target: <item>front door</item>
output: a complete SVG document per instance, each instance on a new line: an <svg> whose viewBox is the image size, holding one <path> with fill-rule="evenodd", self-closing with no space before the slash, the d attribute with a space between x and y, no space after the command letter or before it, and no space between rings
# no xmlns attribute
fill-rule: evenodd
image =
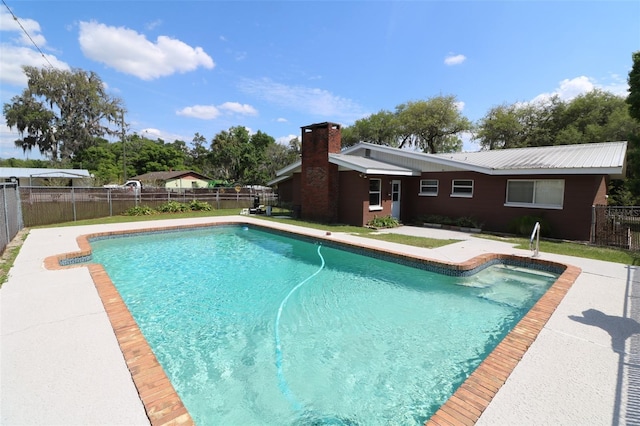
<svg viewBox="0 0 640 426"><path fill-rule="evenodd" d="M401 180L392 180L391 202L392 200L391 207L391 216L399 220L400 220L400 212L401 190Z"/></svg>

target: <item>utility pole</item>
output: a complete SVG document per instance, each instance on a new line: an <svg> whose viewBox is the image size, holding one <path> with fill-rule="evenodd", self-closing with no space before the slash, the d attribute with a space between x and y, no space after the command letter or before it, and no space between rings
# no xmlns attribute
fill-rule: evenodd
<svg viewBox="0 0 640 426"><path fill-rule="evenodd" d="M123 147L123 184L127 181L126 160L125 136L125 128L124 115L124 111L121 111L121 139Z"/></svg>

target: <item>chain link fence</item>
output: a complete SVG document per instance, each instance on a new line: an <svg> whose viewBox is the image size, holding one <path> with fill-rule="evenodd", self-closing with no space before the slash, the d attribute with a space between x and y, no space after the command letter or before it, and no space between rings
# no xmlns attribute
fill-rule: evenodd
<svg viewBox="0 0 640 426"><path fill-rule="evenodd" d="M253 207L256 203L266 206L275 206L276 196L270 189L232 188L191 189L176 191L163 189L145 188L141 190L116 188L100 188L88 187L84 188L66 187L22 187L20 191L24 226L28 227L120 215L135 206L147 206L154 209L170 201L189 203L194 200L209 203L213 209L238 209L238 214L243 209Z"/></svg>
<svg viewBox="0 0 640 426"><path fill-rule="evenodd" d="M592 206L592 220L591 243L595 245L617 247L635 251L640 250L640 207L636 206Z"/></svg>
<svg viewBox="0 0 640 426"><path fill-rule="evenodd" d="M4 253L7 246L24 226L20 200L20 191L17 184L13 183L0 183L0 224L3 224L0 228L0 254Z"/></svg>

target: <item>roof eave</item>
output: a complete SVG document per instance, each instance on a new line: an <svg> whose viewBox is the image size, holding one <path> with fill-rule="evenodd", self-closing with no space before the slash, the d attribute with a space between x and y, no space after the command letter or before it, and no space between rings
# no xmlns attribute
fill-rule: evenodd
<svg viewBox="0 0 640 426"><path fill-rule="evenodd" d="M421 172L412 170L395 170L373 169L364 169L364 173L368 175L375 175L398 176L421 176Z"/></svg>
<svg viewBox="0 0 640 426"><path fill-rule="evenodd" d="M601 167L597 168L547 168L525 169L496 169L492 170L487 174L496 175L599 175L620 176L624 175L623 167Z"/></svg>
<svg viewBox="0 0 640 426"><path fill-rule="evenodd" d="M292 175L284 175L279 177L278 177L268 182L267 182L266 186L272 186L284 181L288 180L288 179L292 178Z"/></svg>
<svg viewBox="0 0 640 426"><path fill-rule="evenodd" d="M276 176L287 175L288 175L296 171L296 169L300 168L302 164L302 160L299 160L281 169L276 172Z"/></svg>
<svg viewBox="0 0 640 426"><path fill-rule="evenodd" d="M421 176L421 171L404 168L391 168L387 169L377 168L370 168L347 161L342 158L340 158L333 156L329 156L329 162L331 163L347 169L370 175L406 176Z"/></svg>

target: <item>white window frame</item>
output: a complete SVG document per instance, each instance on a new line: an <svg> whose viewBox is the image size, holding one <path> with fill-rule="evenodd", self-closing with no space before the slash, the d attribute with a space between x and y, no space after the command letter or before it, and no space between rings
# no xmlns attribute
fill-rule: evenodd
<svg viewBox="0 0 640 426"><path fill-rule="evenodd" d="M419 196L437 196L439 191L439 180L435 179L420 179L420 187ZM432 190L426 190L430 188Z"/></svg>
<svg viewBox="0 0 640 426"><path fill-rule="evenodd" d="M565 179L509 179L507 181L505 199L505 206L510 207L525 207L530 208L553 209L562 210L564 205ZM551 183L561 183L561 189L560 204L545 204L537 202L536 197L536 188L544 182ZM533 187L532 198L531 202L509 202L509 190L511 182L533 182Z"/></svg>
<svg viewBox="0 0 640 426"><path fill-rule="evenodd" d="M468 198L472 198L474 191L474 179L453 179L452 182L451 197ZM460 192L461 189L470 189L472 191L468 192L466 191ZM469 184L462 185L461 182L470 182L470 186Z"/></svg>
<svg viewBox="0 0 640 426"><path fill-rule="evenodd" d="M378 178L369 178L369 211L379 211L383 210L382 203L382 180ZM371 191L371 183L374 181L378 181L378 191ZM377 194L378 202L377 204L371 204L371 198L373 194Z"/></svg>

